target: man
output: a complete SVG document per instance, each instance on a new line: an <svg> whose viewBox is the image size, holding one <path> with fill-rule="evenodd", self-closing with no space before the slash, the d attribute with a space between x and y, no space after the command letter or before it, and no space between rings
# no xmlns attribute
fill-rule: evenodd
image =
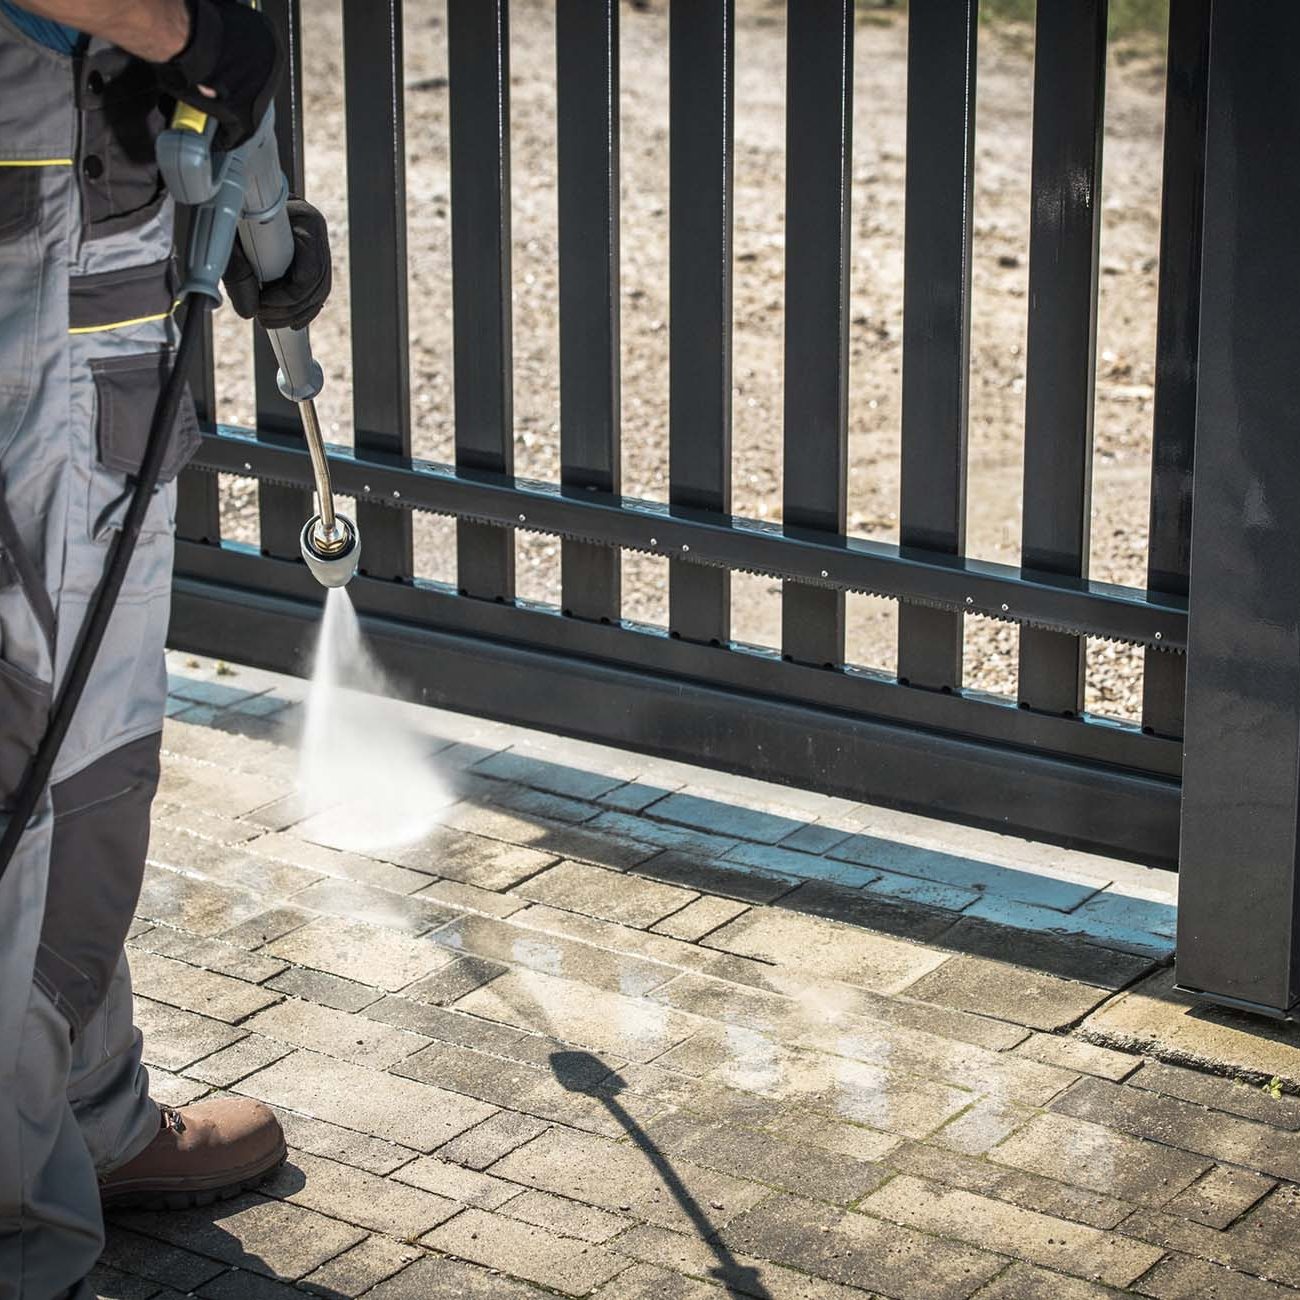
<svg viewBox="0 0 1300 1300"><path fill-rule="evenodd" d="M200 106L218 121L217 146L231 148L253 133L276 89L284 58L262 15L232 0L21 0L0 0L0 824L42 733L140 464L154 406L175 344L172 209L155 167L153 143L171 99ZM171 1109L150 1100L122 946L140 889L163 717L175 475L195 444L194 415L187 399L119 601L46 796L0 883L0 1300L82 1300L103 1240L101 1204L201 1204L256 1184L285 1158L284 1136L268 1108L240 1098ZM298 202L291 209L298 255L287 276L260 296L242 258L227 285L238 311L273 325L309 322L329 293L328 244L320 214Z"/></svg>

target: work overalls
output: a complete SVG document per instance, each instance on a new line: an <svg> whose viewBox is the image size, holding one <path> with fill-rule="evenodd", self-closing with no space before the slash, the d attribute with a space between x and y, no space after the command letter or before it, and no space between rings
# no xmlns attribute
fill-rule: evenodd
<svg viewBox="0 0 1300 1300"><path fill-rule="evenodd" d="M128 499L173 343L172 207L153 163L153 138L161 122L148 66L98 41L77 57L59 55L24 36L0 13L0 810L8 804L42 732ZM138 1155L159 1130L159 1111L149 1098L123 945L142 881L165 700L164 640L168 622L176 472L198 437L188 396L172 438L163 477L86 690L41 807L0 884L0 1300L39 1300L92 1294L80 1284L101 1251L103 1234L96 1176Z"/></svg>

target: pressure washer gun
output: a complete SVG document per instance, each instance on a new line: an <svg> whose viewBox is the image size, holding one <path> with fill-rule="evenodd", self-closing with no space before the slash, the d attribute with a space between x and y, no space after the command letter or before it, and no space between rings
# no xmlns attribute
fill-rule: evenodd
<svg viewBox="0 0 1300 1300"><path fill-rule="evenodd" d="M278 161L273 106L269 108L256 133L237 148L223 153L212 149L216 120L183 102L176 107L170 127L157 138L157 159L164 181L176 201L194 207L180 295L199 294L221 303L220 282L237 236L260 285L279 279L289 269L294 253L294 239L286 207L288 186ZM323 386L323 372L311 352L308 329L281 328L266 331L278 365L277 384L284 397L298 406L311 459L319 510L304 524L300 537L301 555L314 576L325 587L345 586L356 572L361 544L355 523L335 510L329 467L314 401Z"/></svg>

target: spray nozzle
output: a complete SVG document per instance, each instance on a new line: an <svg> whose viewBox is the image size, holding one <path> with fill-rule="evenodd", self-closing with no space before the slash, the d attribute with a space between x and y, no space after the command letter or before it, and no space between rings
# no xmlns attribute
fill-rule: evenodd
<svg viewBox="0 0 1300 1300"><path fill-rule="evenodd" d="M344 515L333 515L332 527L328 527L320 514L315 514L305 523L300 536L300 547L303 558L315 578L325 587L341 587L347 584L355 574L360 556L359 534L355 524Z"/></svg>

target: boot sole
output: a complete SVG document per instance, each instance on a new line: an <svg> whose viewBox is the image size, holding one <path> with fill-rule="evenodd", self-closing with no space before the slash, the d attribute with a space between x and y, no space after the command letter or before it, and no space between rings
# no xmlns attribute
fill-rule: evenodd
<svg viewBox="0 0 1300 1300"><path fill-rule="evenodd" d="M245 1191L258 1187L282 1167L287 1158L287 1149L281 1151L274 1162L233 1182L210 1188L175 1188L147 1187L106 1192L101 1198L102 1208L107 1211L123 1209L178 1210L201 1207L230 1199Z"/></svg>

